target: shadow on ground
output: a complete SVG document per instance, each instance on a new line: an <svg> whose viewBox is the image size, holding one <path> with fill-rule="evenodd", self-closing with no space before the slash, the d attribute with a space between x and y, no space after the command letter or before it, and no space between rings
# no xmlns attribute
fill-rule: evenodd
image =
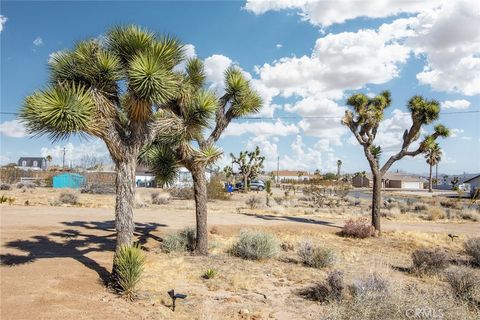
<svg viewBox="0 0 480 320"><path fill-rule="evenodd" d="M94 270L105 284L108 281L109 271L93 259L87 256L90 253L95 252L114 251L115 247L116 235L114 221L75 221L61 223L69 228L44 235L38 235L34 236L29 239L21 239L8 242L3 247L16 249L24 252L28 255L4 254L0 255L1 266L13 266L21 264L30 263L40 259L61 258L71 258L76 260L88 268ZM160 237L151 234L160 227L166 227L166 225L155 223L136 223L135 234L136 240L143 246L150 238L159 241L163 241Z"/></svg>
<svg viewBox="0 0 480 320"><path fill-rule="evenodd" d="M332 222L308 218L292 216L280 216L264 214L256 214L241 212L240 214L265 220L289 221L300 223L304 223L321 225L340 229L343 227L336 225Z"/></svg>

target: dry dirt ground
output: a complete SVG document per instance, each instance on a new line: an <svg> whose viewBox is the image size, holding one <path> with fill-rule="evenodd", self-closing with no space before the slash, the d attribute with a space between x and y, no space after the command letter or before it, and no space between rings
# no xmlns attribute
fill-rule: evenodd
<svg viewBox="0 0 480 320"><path fill-rule="evenodd" d="M294 251L288 249L306 236L335 250L337 257L335 268L342 270L349 281L374 270L392 280L445 290L445 283L436 278L418 278L404 271L410 266L410 254L414 249L425 246L443 248L455 255L460 255L463 240L480 234L480 222L461 222L391 221L384 219L384 233L382 237L360 240L341 237L337 234L346 218L317 214L304 214L293 209L275 213L244 208L245 195L235 195L233 200L209 202L210 257L197 257L179 253L165 253L160 250L162 238L169 233L181 228L194 225L193 200L175 200L168 204L135 210L136 236L146 251L147 259L144 276L140 284L140 299L134 302L125 301L107 290L102 281L106 279L111 266L115 238L112 208L55 207L45 205L56 196L49 190L34 190L27 199L36 199L31 206L18 206L25 201L16 193L16 205L0 205L1 215L0 253L2 257L0 295L1 319L228 319L319 319L325 310L321 304L303 299L298 291L324 278L328 271L304 267L296 260ZM242 228L265 230L276 234L286 248L278 258L262 262L246 261L229 255L228 250ZM110 207L113 202L112 196L81 195L83 203L104 203L105 207ZM187 295L187 299L179 301L176 312L170 310L171 301L166 292L172 288ZM202 275L208 267L218 271L214 279L203 279ZM453 242L447 237L450 232L459 236Z"/></svg>

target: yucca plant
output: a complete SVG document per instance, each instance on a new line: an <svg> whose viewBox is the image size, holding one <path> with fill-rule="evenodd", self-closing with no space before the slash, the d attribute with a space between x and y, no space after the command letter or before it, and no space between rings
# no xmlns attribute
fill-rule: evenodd
<svg viewBox="0 0 480 320"><path fill-rule="evenodd" d="M407 107L410 113L412 122L411 127L404 132L402 142L401 150L391 155L387 161L381 167L380 163L381 147L374 144L375 139L381 122L384 118L385 110L391 105L392 99L389 91L383 91L378 95L371 98L362 93L354 94L347 99L347 104L353 109L345 111L345 115L342 120L342 124L348 127L358 142L362 147L371 169L373 177L372 208L372 225L379 234L381 233L380 213L382 181L383 177L395 162L407 156L414 157L426 151L430 145L432 145L438 137L448 137L450 131L444 126L438 123L434 128L434 132L425 136L416 149L408 150L414 143L420 139L422 127L430 124L439 119L440 111L440 105L438 101L434 100L428 100L420 96L413 96L408 102Z"/></svg>
<svg viewBox="0 0 480 320"><path fill-rule="evenodd" d="M173 38L158 36L137 26L115 27L107 33L104 40L92 39L80 42L71 49L54 54L49 63L50 71L50 79L44 89L35 92L26 98L21 114L23 120L29 132L38 135L46 135L54 141L67 138L74 134L99 138L104 141L116 166L116 193L115 224L117 233L116 256L122 247L131 245L134 231L133 210L135 187L135 173L138 156L142 147L153 142L158 135L175 139L185 131L184 125L171 115L169 106L183 96L182 76L175 71L174 67L184 59L183 47L179 41ZM116 273L115 258L112 275Z"/></svg>
<svg viewBox="0 0 480 320"><path fill-rule="evenodd" d="M140 247L139 242L130 246L124 246L120 248L115 257L115 262L117 267L118 285L120 293L125 297L131 300L135 298L138 282L139 282L144 269L145 260L145 256Z"/></svg>
<svg viewBox="0 0 480 320"><path fill-rule="evenodd" d="M257 93L253 90L240 69L232 67L225 71L225 93L220 97L206 88L204 67L202 61L198 59L191 59L187 61L185 70L180 74L180 92L177 97L168 104L166 110L175 121L184 125L182 133L173 140L169 135L159 135L155 141L143 149L140 159L152 168L160 182L167 182L175 176L179 166L183 166L191 172L193 178L194 196L196 208L196 231L197 235L194 252L200 255L208 255L207 202L207 181L205 173L207 166L212 164L221 157L222 151L214 145L233 119L259 111L262 102ZM211 132L205 136L206 131Z"/></svg>
<svg viewBox="0 0 480 320"><path fill-rule="evenodd" d="M214 278L217 272L215 269L211 268L207 269L203 275L203 278L207 279L211 279Z"/></svg>

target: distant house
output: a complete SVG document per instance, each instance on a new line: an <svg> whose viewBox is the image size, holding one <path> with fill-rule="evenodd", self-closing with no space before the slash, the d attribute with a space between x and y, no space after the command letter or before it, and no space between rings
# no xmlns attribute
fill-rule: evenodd
<svg viewBox="0 0 480 320"><path fill-rule="evenodd" d="M480 190L480 174L469 179L464 181L464 183L469 185L470 187L470 192L472 196L479 190Z"/></svg>
<svg viewBox="0 0 480 320"><path fill-rule="evenodd" d="M152 171L151 169L144 165L138 165L136 171L135 176L136 186L139 187L156 187L156 181L155 176Z"/></svg>
<svg viewBox="0 0 480 320"><path fill-rule="evenodd" d="M424 189L424 184L426 180L420 177L405 174L395 173L386 173L382 180L382 188L388 188L411 189ZM373 179L371 173L367 173L364 177L360 174L355 175L352 179L352 185L355 187L373 187Z"/></svg>
<svg viewBox="0 0 480 320"><path fill-rule="evenodd" d="M157 187L156 177L151 169L144 165L138 165L136 170L135 179L137 187ZM193 180L190 172L186 168L182 167L178 169L178 174L175 180L170 184L166 187L182 188L193 187ZM206 177L208 183L214 170L207 167L206 172Z"/></svg>
<svg viewBox="0 0 480 320"><path fill-rule="evenodd" d="M18 161L18 166L24 169L37 170L45 170L47 167L47 163L46 158L40 157L20 157Z"/></svg>
<svg viewBox="0 0 480 320"><path fill-rule="evenodd" d="M278 171L272 171L272 173L276 179L280 182L301 181L306 181L310 179L312 175L306 171L285 170L280 170Z"/></svg>

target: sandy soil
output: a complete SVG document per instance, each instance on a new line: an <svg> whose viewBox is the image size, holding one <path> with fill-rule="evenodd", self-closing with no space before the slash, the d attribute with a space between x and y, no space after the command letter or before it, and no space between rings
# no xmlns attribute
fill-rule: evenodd
<svg viewBox="0 0 480 320"><path fill-rule="evenodd" d="M147 266L141 286L141 299L132 303L119 298L107 290L102 283L110 271L115 237L113 222L113 208L96 208L1 205L0 252L2 256L0 298L2 319L104 319L269 319L316 319L319 311L318 304L306 302L293 292L315 279L324 276L325 272L285 262L289 259L287 252L282 259L259 263L228 257L224 251L241 228L262 228L281 234L282 239L294 242L307 234L333 246L341 253L342 267L347 273L355 269L370 270L374 265L381 269L393 264L405 266L410 250L425 244L445 247L449 250L459 250L463 239L480 233L480 223L467 222L463 223L391 221L384 219L385 237L361 241L342 238L335 235L343 224L345 218L328 218L298 214L257 214L256 210L241 209L243 198L237 201L218 201L210 203L209 224L213 230L211 236L212 254L209 258L160 253L158 248L162 237L173 230L194 225L193 201L174 200L170 205L135 210L136 235L147 251ZM169 308L169 301L166 291L172 288L189 295L186 300L180 302L178 310L174 314ZM219 277L211 281L201 280L201 275L209 266L219 270ZM447 233L459 234L459 239L452 243ZM298 316L298 308L302 308L302 317Z"/></svg>

